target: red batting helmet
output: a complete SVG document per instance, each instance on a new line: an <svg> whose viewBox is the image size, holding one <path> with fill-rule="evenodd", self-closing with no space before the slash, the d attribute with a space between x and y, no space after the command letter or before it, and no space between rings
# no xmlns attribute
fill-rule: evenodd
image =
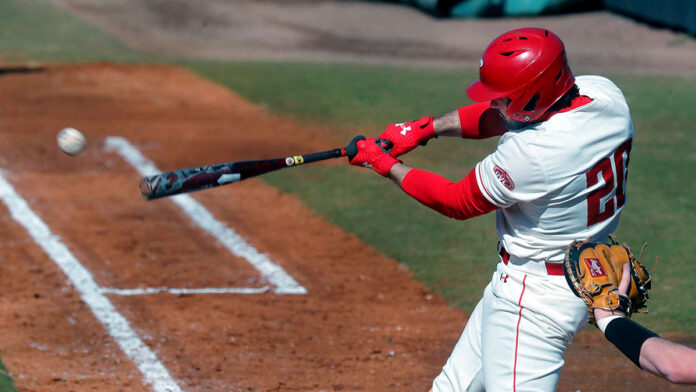
<svg viewBox="0 0 696 392"><path fill-rule="evenodd" d="M507 32L494 39L483 53L480 65L480 78L465 89L468 96L475 101L487 101L503 97L508 97L511 101L506 111L507 115L516 120L526 122L534 121L553 105L574 85L575 79L568 66L564 45L560 38L548 30L539 28L524 28Z"/></svg>

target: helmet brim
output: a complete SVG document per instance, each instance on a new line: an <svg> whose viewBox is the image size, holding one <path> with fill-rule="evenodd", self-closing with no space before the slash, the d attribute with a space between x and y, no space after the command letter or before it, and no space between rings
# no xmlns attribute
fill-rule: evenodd
<svg viewBox="0 0 696 392"><path fill-rule="evenodd" d="M467 96L472 100L478 102L483 102L493 100L499 98L508 96L511 93L508 91L500 91L489 88L478 79L469 85L466 89Z"/></svg>

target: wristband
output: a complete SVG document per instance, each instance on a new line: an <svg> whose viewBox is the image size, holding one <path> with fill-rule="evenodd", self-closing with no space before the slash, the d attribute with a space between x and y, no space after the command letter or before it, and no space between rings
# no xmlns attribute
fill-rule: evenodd
<svg viewBox="0 0 696 392"><path fill-rule="evenodd" d="M385 153L383 156L377 158L372 165L373 169L383 176L388 177L392 166L393 166L397 163L400 163L400 161Z"/></svg>
<svg viewBox="0 0 696 392"><path fill-rule="evenodd" d="M613 344L627 357L637 366L642 369L639 362L641 347L647 339L654 337L659 337L659 335L624 317L620 317L610 321L606 328L605 337Z"/></svg>
<svg viewBox="0 0 696 392"><path fill-rule="evenodd" d="M605 317L597 321L597 326L603 334L604 333L605 333L606 328L611 321L618 318L623 317L624 316L616 315L611 315L606 317Z"/></svg>

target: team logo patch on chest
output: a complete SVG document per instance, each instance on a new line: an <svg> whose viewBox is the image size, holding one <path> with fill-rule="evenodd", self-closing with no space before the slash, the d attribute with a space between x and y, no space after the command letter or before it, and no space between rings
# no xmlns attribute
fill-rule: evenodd
<svg viewBox="0 0 696 392"><path fill-rule="evenodd" d="M496 165L493 169L496 176L501 182L505 188L512 191L515 187L515 185L512 179L508 173L504 170L498 166Z"/></svg>
<svg viewBox="0 0 696 392"><path fill-rule="evenodd" d="M584 261L592 277L607 276L607 275L598 259L596 258L585 258Z"/></svg>

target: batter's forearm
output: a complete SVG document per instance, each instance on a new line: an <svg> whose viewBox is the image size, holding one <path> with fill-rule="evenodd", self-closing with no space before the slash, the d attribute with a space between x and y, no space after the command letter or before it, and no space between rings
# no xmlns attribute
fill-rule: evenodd
<svg viewBox="0 0 696 392"><path fill-rule="evenodd" d="M460 137L470 139L481 139L503 135L507 131L499 115L496 110L491 108L489 103L482 102L465 106L444 114L435 118L433 122L434 132L436 136L443 136Z"/></svg>
<svg viewBox="0 0 696 392"><path fill-rule="evenodd" d="M408 173L412 168L402 163L398 163L394 165L390 168L389 176L393 182L400 187L404 179Z"/></svg>
<svg viewBox="0 0 696 392"><path fill-rule="evenodd" d="M433 126L434 130L436 136L462 137L462 131L460 119L457 109L452 111L444 114L435 118L433 122Z"/></svg>

